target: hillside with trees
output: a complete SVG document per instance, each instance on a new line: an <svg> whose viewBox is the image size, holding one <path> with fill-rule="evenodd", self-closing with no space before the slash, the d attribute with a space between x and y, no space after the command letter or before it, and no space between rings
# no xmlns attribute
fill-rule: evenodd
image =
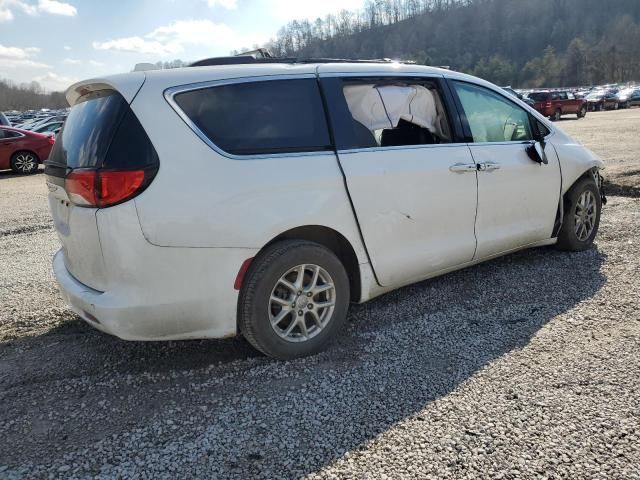
<svg viewBox="0 0 640 480"><path fill-rule="evenodd" d="M63 108L69 106L63 93L59 92L46 92L38 82L31 82L18 85L6 80L0 79L0 111L16 110L21 111L34 109L47 108L54 109Z"/></svg>
<svg viewBox="0 0 640 480"><path fill-rule="evenodd" d="M640 80L640 0L367 0L359 11L343 11L312 22L305 20L292 22L282 28L268 46L275 55L303 58L396 58L415 61L420 64L443 66L477 75L499 84L527 87L586 85Z"/></svg>

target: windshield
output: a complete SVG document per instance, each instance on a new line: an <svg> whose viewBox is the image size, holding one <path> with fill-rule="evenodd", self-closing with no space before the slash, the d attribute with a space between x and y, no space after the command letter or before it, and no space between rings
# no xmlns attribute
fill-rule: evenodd
<svg viewBox="0 0 640 480"><path fill-rule="evenodd" d="M597 93L592 93L587 96L586 98L589 99L598 99L603 97L604 96L604 92L595 92Z"/></svg>

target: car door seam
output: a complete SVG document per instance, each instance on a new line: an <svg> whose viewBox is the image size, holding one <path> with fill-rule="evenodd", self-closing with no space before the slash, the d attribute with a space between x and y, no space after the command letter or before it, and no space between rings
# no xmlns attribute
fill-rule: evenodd
<svg viewBox="0 0 640 480"><path fill-rule="evenodd" d="M474 232L475 244L474 253L471 262L475 259L477 254L478 248L477 224L479 207L479 182L478 173L480 166L476 161L470 144L467 144L467 147L471 156L472 160L476 166L476 170L475 174L476 178L476 208L474 220Z"/></svg>
<svg viewBox="0 0 640 480"><path fill-rule="evenodd" d="M328 129L330 136L336 163L341 173L345 193L346 193L351 209L355 224L365 253L369 262L375 280L378 285L382 287L382 285L378 277L369 252L358 217L356 212L355 207L348 185L346 176L339 157L335 140L333 124L323 86L320 78L319 69L319 65L316 69L316 78L317 84L321 97Z"/></svg>

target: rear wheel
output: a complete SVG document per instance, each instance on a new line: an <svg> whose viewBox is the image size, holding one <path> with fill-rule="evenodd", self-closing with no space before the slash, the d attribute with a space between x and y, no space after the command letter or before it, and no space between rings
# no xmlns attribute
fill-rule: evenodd
<svg viewBox="0 0 640 480"><path fill-rule="evenodd" d="M238 318L240 331L253 346L268 356L285 360L311 355L324 350L344 325L350 299L349 282L345 268L332 251L321 245L309 241L289 240L274 244L254 260L247 274L239 299Z"/></svg>
<svg viewBox="0 0 640 480"><path fill-rule="evenodd" d="M567 193L564 200L564 216L563 223L558 240L558 248L573 251L582 251L591 247L598 231L602 206L600 192L593 178L585 177L577 182Z"/></svg>
<svg viewBox="0 0 640 480"><path fill-rule="evenodd" d="M584 118L587 114L587 107L583 105L577 114L577 118Z"/></svg>
<svg viewBox="0 0 640 480"><path fill-rule="evenodd" d="M34 153L24 151L15 153L11 158L10 165L12 170L17 173L26 174L32 174L38 171L38 159Z"/></svg>

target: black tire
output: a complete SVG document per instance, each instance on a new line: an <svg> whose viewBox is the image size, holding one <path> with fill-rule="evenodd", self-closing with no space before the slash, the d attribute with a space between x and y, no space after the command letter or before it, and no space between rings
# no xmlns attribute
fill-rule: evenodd
<svg viewBox="0 0 640 480"><path fill-rule="evenodd" d="M577 118L580 119L586 117L587 113L587 109L588 110L586 106L583 106L579 111L577 114Z"/></svg>
<svg viewBox="0 0 640 480"><path fill-rule="evenodd" d="M331 250L315 242L296 240L286 240L271 245L254 260L246 275L240 294L238 309L238 324L241 333L255 348L267 355L282 360L287 360L315 354L325 349L341 330L345 322L350 299L350 286L346 270L340 261ZM271 310L278 305L271 302L272 294L283 276L299 265L317 265L328 274L334 285L333 312L329 311L329 316L324 327L307 340L291 341L279 335L271 324L270 315L277 315ZM309 326L309 333L318 327L310 317L312 313L295 308L285 318L284 329L297 321ZM292 291L291 300L294 306L298 300L302 302L307 294L298 295ZM299 332L302 336L302 328L295 327Z"/></svg>
<svg viewBox="0 0 640 480"><path fill-rule="evenodd" d="M604 103L600 103L598 106L598 111L605 111L606 108L605 107Z"/></svg>
<svg viewBox="0 0 640 480"><path fill-rule="evenodd" d="M10 161L10 166L12 170L16 173L23 174L35 174L38 170L39 160L37 156L32 152L26 151L21 151L13 154Z"/></svg>
<svg viewBox="0 0 640 480"><path fill-rule="evenodd" d="M600 192L595 180L591 177L584 177L576 182L576 184L565 194L564 201L564 215L563 222L558 239L557 247L562 250L575 251L583 251L591 248L598 231L602 206ZM593 223L593 227L588 237L581 240L576 231L576 216L579 212L579 208L578 204L580 197L586 192L591 192L595 200L595 219Z"/></svg>
<svg viewBox="0 0 640 480"><path fill-rule="evenodd" d="M553 122L554 121L558 121L561 119L562 113L560 109L556 109L552 117Z"/></svg>

